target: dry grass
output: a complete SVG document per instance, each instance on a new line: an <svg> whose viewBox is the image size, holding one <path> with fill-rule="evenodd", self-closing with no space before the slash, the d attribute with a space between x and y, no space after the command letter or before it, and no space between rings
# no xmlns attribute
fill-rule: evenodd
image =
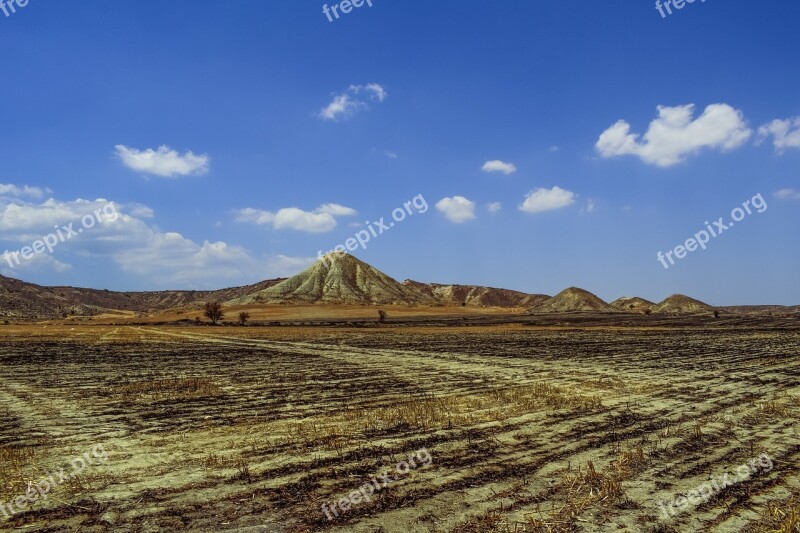
<svg viewBox="0 0 800 533"><path fill-rule="evenodd" d="M601 399L597 396L583 395L574 390L540 383L506 388L495 388L472 394L441 396L427 395L378 407L349 408L322 421L311 420L287 424L281 436L272 439L273 444L292 445L307 449L318 447L328 450L338 450L362 440L406 430L421 431L467 427L483 423L501 421L513 417L559 410L572 410L584 413L601 412L603 408Z"/></svg>
<svg viewBox="0 0 800 533"><path fill-rule="evenodd" d="M797 533L800 529L800 495L796 495L786 501L779 503L772 502L768 504L765 512L763 521L755 527L755 531L762 533Z"/></svg>
<svg viewBox="0 0 800 533"><path fill-rule="evenodd" d="M75 478L33 513L17 517L15 527L72 531L202 531L245 528L257 523L275 524L276 530L370 532L403 530L452 532L737 531L758 525L760 512L765 525L755 533L796 529L799 500L785 501L797 488L796 413L800 360L782 354L800 354L800 330L767 329L651 328L620 335L617 330L585 329L572 324L526 330L517 326L349 328L182 328L76 327L72 330L41 325L0 339L4 369L0 382L0 402L9 409L4 443L36 447L35 463L56 463L111 437L114 452L105 468ZM776 469L664 524L653 501L685 493L713 474L758 454L761 449L776 457ZM340 522L329 524L318 506L345 494L383 466L392 467L403 454L425 445L434 457L430 470L415 472L345 514ZM8 498L24 493L26 476L41 477L26 449L0 450L0 463L16 489ZM754 354L780 354L780 367L752 365ZM105 507L98 515L93 499ZM677 330L684 342L674 344Z"/></svg>
<svg viewBox="0 0 800 533"><path fill-rule="evenodd" d="M582 514L594 508L599 504L607 506L622 499L624 495L622 481L631 478L641 471L646 463L645 455L641 446L636 449L622 452L611 464L607 472L598 472L592 461L588 461L586 468L574 470L570 468L562 475L553 488L551 496L554 504L549 513L545 512L537 506L536 514L526 514L524 522L510 522L508 517L498 510L490 510L459 525L456 529L460 533L523 533L572 533L580 531L578 523Z"/></svg>
<svg viewBox="0 0 800 533"><path fill-rule="evenodd" d="M103 387L100 391L100 395L127 402L134 402L158 400L196 399L214 397L222 394L221 388L213 381L204 377L179 377L167 379L148 381L141 381L124 383L108 387Z"/></svg>
<svg viewBox="0 0 800 533"><path fill-rule="evenodd" d="M34 451L32 447L17 446L13 447L0 447L0 493L4 498L18 495L25 492L29 480L25 473L24 473L34 456Z"/></svg>

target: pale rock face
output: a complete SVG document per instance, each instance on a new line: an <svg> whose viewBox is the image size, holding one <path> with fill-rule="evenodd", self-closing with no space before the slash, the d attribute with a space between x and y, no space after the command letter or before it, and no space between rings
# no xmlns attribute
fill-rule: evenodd
<svg viewBox="0 0 800 533"><path fill-rule="evenodd" d="M341 252L334 252L323 257L303 272L269 288L227 302L232 305L259 303L298 303L427 305L432 306L512 307L528 308L550 297L543 295L533 295L511 290L475 286L430 284L407 280L401 283L351 255Z"/></svg>
<svg viewBox="0 0 800 533"><path fill-rule="evenodd" d="M436 304L434 298L415 289L402 284L371 266L346 253L332 253L325 256L304 271L274 286L238 299L232 300L229 304L274 303L286 302L307 303L380 304L404 304L408 305L421 304Z"/></svg>

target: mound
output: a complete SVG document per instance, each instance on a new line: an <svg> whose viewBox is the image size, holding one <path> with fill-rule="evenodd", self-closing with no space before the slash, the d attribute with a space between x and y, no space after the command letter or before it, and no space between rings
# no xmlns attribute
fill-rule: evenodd
<svg viewBox="0 0 800 533"><path fill-rule="evenodd" d="M526 308L536 305L550 298L546 295L530 294L511 290L469 285L426 284L410 280L405 280L404 285L436 300L438 304L446 306L499 307L507 308L520 307Z"/></svg>
<svg viewBox="0 0 800 533"><path fill-rule="evenodd" d="M405 286L373 267L346 253L336 252L326 255L303 272L273 286L246 296L230 300L227 304L236 305L258 303L321 303L344 304L397 304L414 305L435 304L434 299L413 288Z"/></svg>
<svg viewBox="0 0 800 533"><path fill-rule="evenodd" d="M618 308L612 306L605 302L595 295L585 290L576 287L572 287L563 291L554 297L547 300L531 308L529 312L536 313L553 313L576 312L621 312Z"/></svg>
<svg viewBox="0 0 800 533"><path fill-rule="evenodd" d="M690 314L711 312L715 309L713 307L700 301L684 295L676 294L667 298L652 308L653 314Z"/></svg>
<svg viewBox="0 0 800 533"><path fill-rule="evenodd" d="M180 307L199 307L204 301L215 300L223 301L253 293L276 284L283 280L267 280L252 285L212 291L175 291L123 292L62 286L46 287L6 277L0 275L0 319L38 319L57 318L74 315L87 316L116 311L127 312L148 312Z"/></svg>
<svg viewBox="0 0 800 533"><path fill-rule="evenodd" d="M609 304L612 306L627 312L640 313L650 310L655 304L654 302L638 297L622 297Z"/></svg>

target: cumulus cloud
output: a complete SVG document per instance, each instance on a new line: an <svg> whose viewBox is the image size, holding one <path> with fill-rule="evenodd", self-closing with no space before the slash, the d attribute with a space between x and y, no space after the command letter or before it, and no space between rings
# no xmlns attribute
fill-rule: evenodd
<svg viewBox="0 0 800 533"><path fill-rule="evenodd" d="M329 204L324 204L315 210L315 213L329 214L333 216L352 216L357 214L357 211L351 208L343 206L333 203L327 203Z"/></svg>
<svg viewBox="0 0 800 533"><path fill-rule="evenodd" d="M165 145L160 146L157 150L150 149L140 150L120 144L115 146L117 155L125 166L136 171L157 176L170 178L178 176L198 175L207 173L210 165L210 159L208 155L196 155L192 151L188 151L183 155Z"/></svg>
<svg viewBox="0 0 800 533"><path fill-rule="evenodd" d="M492 202L487 205L487 209L490 213L494 213L499 212L502 208L502 204L499 202Z"/></svg>
<svg viewBox="0 0 800 533"><path fill-rule="evenodd" d="M0 254L0 273L5 276L17 278L22 274L26 274L36 272L49 272L64 273L72 269L72 265L58 260L46 253L34 254L28 259L22 260L17 264L16 259L12 257L10 263L8 258ZM9 267L13 264L13 268Z"/></svg>
<svg viewBox="0 0 800 533"><path fill-rule="evenodd" d="M112 203L105 199L88 200L80 199L64 201L52 198L40 203L18 199L10 202L0 201L0 240L18 243L18 247L26 246L59 228L72 224L75 231L83 228L81 220L101 208L103 221L56 245L52 255L48 253L35 254L33 259L14 266L13 271L24 269L64 272L71 266L62 261L63 254L72 254L76 257L91 258L94 264L106 259L117 265L122 271L147 277L151 283L166 285L172 287L203 284L218 288L231 281L253 280L263 273L264 266L244 249L221 242L204 242L199 244L177 232L163 232L133 214L150 215L152 210L138 204ZM117 217L108 216L116 210ZM114 210L107 208L113 204Z"/></svg>
<svg viewBox="0 0 800 533"><path fill-rule="evenodd" d="M573 204L576 198L576 194L570 191L555 186L551 189L539 188L528 193L519 209L525 212L534 213L544 212L563 208Z"/></svg>
<svg viewBox="0 0 800 533"><path fill-rule="evenodd" d="M774 193L774 196L780 199L794 199L792 200L800 199L800 191L795 190L790 188L784 188Z"/></svg>
<svg viewBox="0 0 800 533"><path fill-rule="evenodd" d="M452 197L445 197L435 204L436 209L443 213L448 220L455 223L463 223L475 218L475 203L462 196L456 196Z"/></svg>
<svg viewBox="0 0 800 533"><path fill-rule="evenodd" d="M145 205L137 203L128 203L125 207L127 212L128 212L133 216L139 218L152 218L156 215L153 209Z"/></svg>
<svg viewBox="0 0 800 533"><path fill-rule="evenodd" d="M312 233L321 233L328 232L336 228L337 224L336 217L357 215L357 210L336 204L325 204L310 212L295 207L283 208L275 212L249 208L240 209L235 212L237 222L251 223L258 225L270 225L275 229L289 229Z"/></svg>
<svg viewBox="0 0 800 533"><path fill-rule="evenodd" d="M321 119L336 121L343 119L349 119L361 111L369 108L368 104L363 97L370 101L382 102L386 99L388 95L385 89L380 85L376 83L372 83L365 85L351 85L346 92L333 95L331 102L320 111L318 115Z"/></svg>
<svg viewBox="0 0 800 533"><path fill-rule="evenodd" d="M762 126L758 129L758 141L760 142L771 136L773 138L773 142L776 152L781 153L790 148L800 148L800 116L783 120L776 119L769 123Z"/></svg>
<svg viewBox="0 0 800 533"><path fill-rule="evenodd" d="M277 255L267 261L267 269L270 273L270 277L289 277L301 272L313 264L317 259L313 257L291 257L283 255Z"/></svg>
<svg viewBox="0 0 800 533"><path fill-rule="evenodd" d="M515 165L511 163L498 160L492 160L484 163L482 170L487 173L492 172L501 172L507 175L514 173L517 169Z"/></svg>
<svg viewBox="0 0 800 533"><path fill-rule="evenodd" d="M348 90L356 95L363 92L367 93L370 98L379 102L383 102L386 98L388 96L384 88L380 85L376 83L372 83L365 85L351 85Z"/></svg>
<svg viewBox="0 0 800 533"><path fill-rule="evenodd" d="M41 198L47 194L51 194L52 190L48 188L34 187L26 185L21 187L13 184L0 184L0 197L27 197L35 199Z"/></svg>
<svg viewBox="0 0 800 533"><path fill-rule="evenodd" d="M751 137L752 131L747 127L742 112L726 104L714 104L707 106L703 114L694 120L694 104L673 107L658 106L658 118L651 122L641 141L638 134L630 132L631 126L627 121L620 120L601 134L595 146L599 154L605 158L628 155L635 155L647 163L663 167L668 167L684 161L686 157L702 150L711 148L730 150L740 147Z"/></svg>

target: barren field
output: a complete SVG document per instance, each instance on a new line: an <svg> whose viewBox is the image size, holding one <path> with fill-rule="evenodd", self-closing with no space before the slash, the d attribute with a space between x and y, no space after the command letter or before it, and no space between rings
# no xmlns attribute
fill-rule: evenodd
<svg viewBox="0 0 800 533"><path fill-rule="evenodd" d="M792 318L547 317L487 317L482 322L402 323L364 327L337 326L211 327L63 325L0 326L0 496L1 531L347 531L352 532L797 531L800 470L800 320ZM701 488L728 474L730 483L714 482L715 489L700 500ZM51 487L23 504L18 497L34 494L49 477ZM346 497L335 516L323 512ZM75 476L75 459L84 456L84 468Z"/></svg>

